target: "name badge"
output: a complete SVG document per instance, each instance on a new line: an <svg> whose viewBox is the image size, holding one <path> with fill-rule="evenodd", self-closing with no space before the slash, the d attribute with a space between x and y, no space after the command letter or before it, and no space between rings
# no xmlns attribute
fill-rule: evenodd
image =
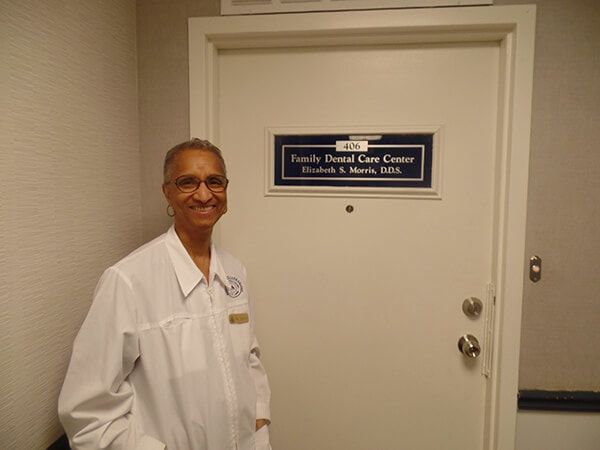
<svg viewBox="0 0 600 450"><path fill-rule="evenodd" d="M249 322L249 318L248 313L239 313L235 314L230 314L229 316L229 320L230 324L240 324L247 323Z"/></svg>

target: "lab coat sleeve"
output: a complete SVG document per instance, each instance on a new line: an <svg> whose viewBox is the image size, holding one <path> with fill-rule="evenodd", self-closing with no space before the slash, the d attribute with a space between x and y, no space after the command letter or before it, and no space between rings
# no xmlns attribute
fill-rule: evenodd
<svg viewBox="0 0 600 450"><path fill-rule="evenodd" d="M58 410L60 419L74 450L108 449L115 450L161 450L165 448L164 444L145 433L133 412L134 393L128 379L136 360L140 356L135 313L133 291L129 280L114 267L105 271L97 287L91 308L75 340L68 370L59 398Z"/></svg>
<svg viewBox="0 0 600 450"><path fill-rule="evenodd" d="M254 333L254 319L252 297L249 296L250 317L251 343L250 354L249 359L251 376L254 382L257 397L256 410L256 419L266 419L271 422L270 405L270 399L271 393L268 378L265 370L260 359L260 348L256 337ZM244 267L244 276L247 281L246 271Z"/></svg>

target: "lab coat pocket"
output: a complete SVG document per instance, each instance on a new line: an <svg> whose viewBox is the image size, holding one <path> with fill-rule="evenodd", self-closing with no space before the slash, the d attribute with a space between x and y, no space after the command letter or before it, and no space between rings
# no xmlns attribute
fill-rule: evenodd
<svg viewBox="0 0 600 450"><path fill-rule="evenodd" d="M255 432L255 450L272 450L270 443L268 426L265 425Z"/></svg>

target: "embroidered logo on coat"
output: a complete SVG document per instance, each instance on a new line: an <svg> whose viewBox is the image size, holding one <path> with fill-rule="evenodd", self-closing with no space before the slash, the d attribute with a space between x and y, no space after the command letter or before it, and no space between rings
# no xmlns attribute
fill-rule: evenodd
<svg viewBox="0 0 600 450"><path fill-rule="evenodd" d="M234 298L238 297L243 291L243 286L240 280L235 277L231 276L227 276L227 279L229 283L229 285L226 289L227 294L231 297Z"/></svg>

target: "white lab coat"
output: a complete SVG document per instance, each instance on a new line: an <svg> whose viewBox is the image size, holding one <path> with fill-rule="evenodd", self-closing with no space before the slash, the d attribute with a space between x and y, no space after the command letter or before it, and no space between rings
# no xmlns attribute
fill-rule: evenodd
<svg viewBox="0 0 600 450"><path fill-rule="evenodd" d="M270 450L267 426L255 433L255 419L269 417L270 390L266 374L259 358L260 352L253 330L245 269L238 260L212 245L209 284L187 252L172 226L168 232L141 247L105 271L96 289L93 303L75 341L71 360L59 400L59 415L73 449L100 449L237 450Z"/></svg>

